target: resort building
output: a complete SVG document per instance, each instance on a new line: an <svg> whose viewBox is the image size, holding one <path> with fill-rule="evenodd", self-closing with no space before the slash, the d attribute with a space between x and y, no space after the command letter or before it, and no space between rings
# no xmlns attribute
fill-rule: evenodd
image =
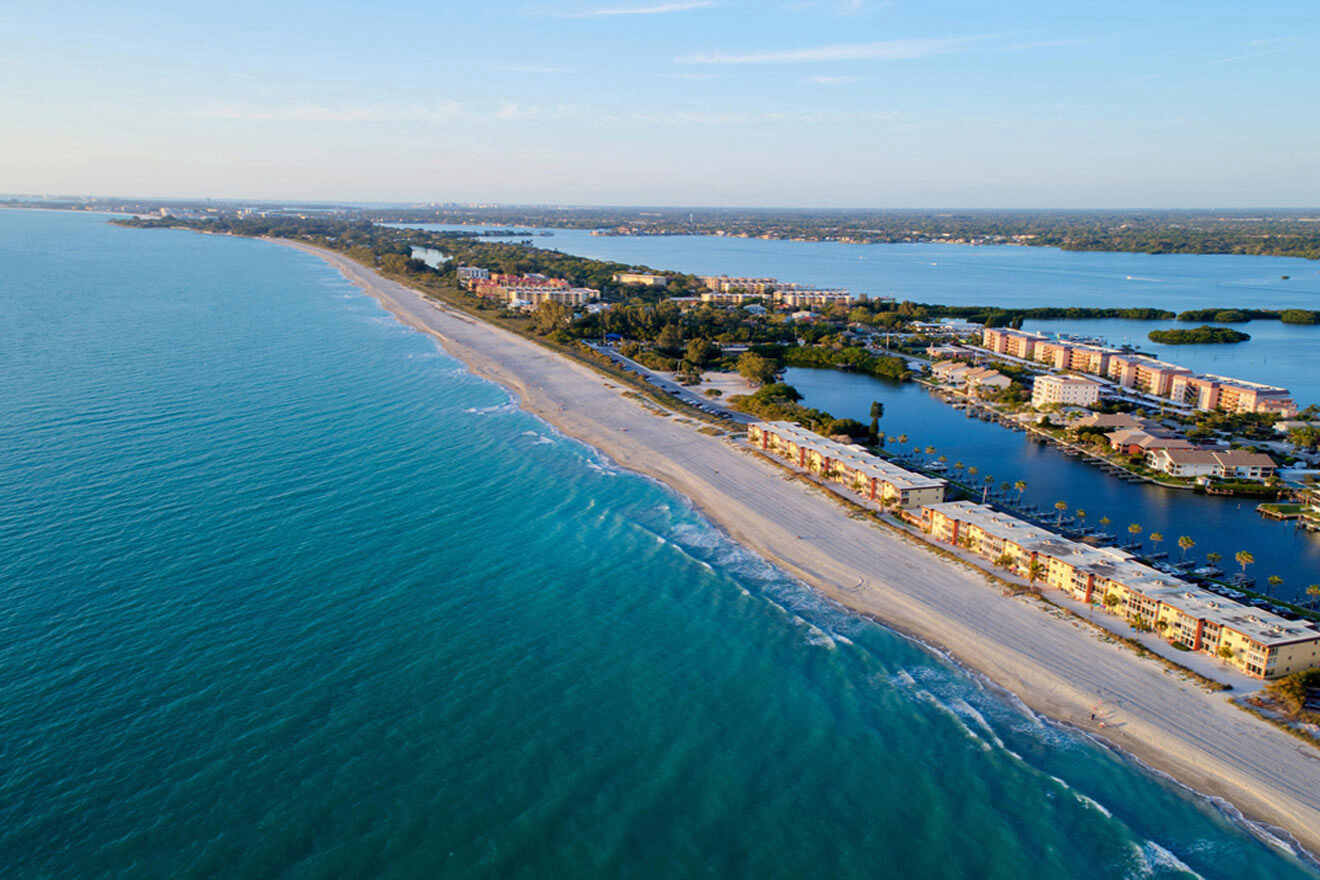
<svg viewBox="0 0 1320 880"><path fill-rule="evenodd" d="M823 307L838 304L850 304L853 300L852 294L846 289L820 289L799 287L795 285L784 285L774 291L772 295L775 302L781 306L797 308L806 308Z"/></svg>
<svg viewBox="0 0 1320 880"><path fill-rule="evenodd" d="M781 284L774 278L762 278L719 276L706 276L701 279L704 285L711 291L721 293L741 292L757 296L765 296Z"/></svg>
<svg viewBox="0 0 1320 880"><path fill-rule="evenodd" d="M1186 377L1191 375L1191 370L1174 364L1139 355L1122 354L1110 356L1106 375L1122 387L1134 389L1143 393L1158 397L1170 397L1175 377Z"/></svg>
<svg viewBox="0 0 1320 880"><path fill-rule="evenodd" d="M531 287L515 287L503 288L506 292L509 308L534 309L547 302L554 302L573 307L583 306L599 297L599 291L591 288L555 288L535 286Z"/></svg>
<svg viewBox="0 0 1320 880"><path fill-rule="evenodd" d="M1034 347L1032 359L1062 371L1076 371L1090 373L1096 375L1106 375L1110 357L1121 354L1119 350L1087 343L1055 339L1037 343Z"/></svg>
<svg viewBox="0 0 1320 880"><path fill-rule="evenodd" d="M1044 375L1036 378L1033 385L1031 402L1033 407L1038 408L1053 404L1081 406L1091 406L1097 404L1100 398L1101 384L1092 380L1074 376Z"/></svg>
<svg viewBox="0 0 1320 880"><path fill-rule="evenodd" d="M668 283L668 277L662 274L627 272L613 274L613 281L618 284L654 287L665 287Z"/></svg>
<svg viewBox="0 0 1320 880"><path fill-rule="evenodd" d="M1049 342L1048 336L1005 328L987 328L982 331L982 346L993 352L1024 360L1033 360L1036 345Z"/></svg>
<svg viewBox="0 0 1320 880"><path fill-rule="evenodd" d="M1288 417L1296 414L1297 408L1287 389L1273 386L1209 374L1176 377L1172 382L1170 396L1176 401L1190 404L1203 411L1223 411L1236 414L1249 413L1275 413Z"/></svg>
<svg viewBox="0 0 1320 880"><path fill-rule="evenodd" d="M1176 477L1193 478L1211 477L1234 480L1264 480L1274 475L1277 469L1276 463L1267 455L1240 450L1218 450L1199 448L1162 448L1147 451L1147 463L1154 469Z"/></svg>
<svg viewBox="0 0 1320 880"><path fill-rule="evenodd" d="M1075 599L1120 615L1139 628L1156 631L1173 644L1222 659L1252 677L1270 679L1320 665L1320 631L1314 624L1291 621L1269 612L1240 604L1145 565L1121 550L1083 545L984 505L961 501L924 506L919 523L934 539L962 547L1030 581L1063 591Z"/></svg>
<svg viewBox="0 0 1320 880"><path fill-rule="evenodd" d="M460 282L465 285L469 282L476 280L482 280L489 279L490 275L489 270L481 267L466 266L457 268L457 276Z"/></svg>
<svg viewBox="0 0 1320 880"><path fill-rule="evenodd" d="M903 508L912 508L943 502L947 491L946 481L909 471L871 454L859 445L842 443L828 439L789 422L757 422L748 427L748 440L765 453L785 459L820 478L839 484L854 494L874 502L894 503Z"/></svg>

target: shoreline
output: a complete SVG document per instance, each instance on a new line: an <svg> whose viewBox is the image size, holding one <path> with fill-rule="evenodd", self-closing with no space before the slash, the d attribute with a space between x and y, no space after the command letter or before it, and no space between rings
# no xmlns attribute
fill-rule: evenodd
<svg viewBox="0 0 1320 880"><path fill-rule="evenodd" d="M624 390L607 377L507 331L459 313L338 254L298 242L267 239L321 258L406 325L436 337L447 351L476 374L510 389L523 408L571 437L597 449L621 467L657 480L683 497L728 536L838 604L926 645L1016 698L1051 721L1095 739L1199 795L1229 805L1267 833L1284 832L1313 860L1320 849L1320 757L1287 735L1237 709L1233 704L1091 635L1024 600L1003 597L982 575L951 564L904 538L857 520L729 440L702 435L683 414L659 415L623 396ZM1114 719L1102 730L1089 721L1091 709L1101 697Z"/></svg>

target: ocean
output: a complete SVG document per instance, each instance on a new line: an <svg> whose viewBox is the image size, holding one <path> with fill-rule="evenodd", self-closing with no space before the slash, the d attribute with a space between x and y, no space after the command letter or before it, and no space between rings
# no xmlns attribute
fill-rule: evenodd
<svg viewBox="0 0 1320 880"><path fill-rule="evenodd" d="M425 336L403 327L319 259L268 242L118 228L91 214L0 211L0 371L0 862L7 876L546 877L550 876L1315 877L1279 839L1080 735L1053 725L931 650L834 606L733 543L665 487L627 472L518 409L506 389L476 378Z"/></svg>

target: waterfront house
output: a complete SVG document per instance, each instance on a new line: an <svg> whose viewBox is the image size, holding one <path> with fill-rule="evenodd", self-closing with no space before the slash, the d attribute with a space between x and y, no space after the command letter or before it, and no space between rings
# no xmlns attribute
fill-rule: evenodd
<svg viewBox="0 0 1320 880"><path fill-rule="evenodd" d="M1120 429L1106 435L1112 449L1126 455L1143 455L1156 450L1181 449L1193 449L1196 445L1185 438L1168 431L1148 426L1143 428L1132 428Z"/></svg>
<svg viewBox="0 0 1320 880"><path fill-rule="evenodd" d="M1150 467L1173 476L1189 478L1215 477L1222 479L1251 480L1264 480L1274 475L1278 466L1269 456L1244 450L1218 450L1199 448L1163 448L1150 450L1147 454L1147 461Z"/></svg>

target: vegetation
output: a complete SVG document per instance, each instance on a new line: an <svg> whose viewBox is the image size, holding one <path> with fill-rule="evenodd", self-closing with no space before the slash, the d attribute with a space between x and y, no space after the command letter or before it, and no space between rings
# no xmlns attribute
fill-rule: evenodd
<svg viewBox="0 0 1320 880"><path fill-rule="evenodd" d="M1201 327L1190 329L1181 328L1154 330L1148 333L1148 337L1152 342L1175 345L1192 344L1233 344L1247 341L1252 337L1248 334L1231 328L1202 325Z"/></svg>
<svg viewBox="0 0 1320 880"><path fill-rule="evenodd" d="M796 346L784 350L783 361L787 366L832 368L860 372L873 376L902 381L910 375L902 358L885 355L876 355L859 346L833 348L824 346Z"/></svg>

